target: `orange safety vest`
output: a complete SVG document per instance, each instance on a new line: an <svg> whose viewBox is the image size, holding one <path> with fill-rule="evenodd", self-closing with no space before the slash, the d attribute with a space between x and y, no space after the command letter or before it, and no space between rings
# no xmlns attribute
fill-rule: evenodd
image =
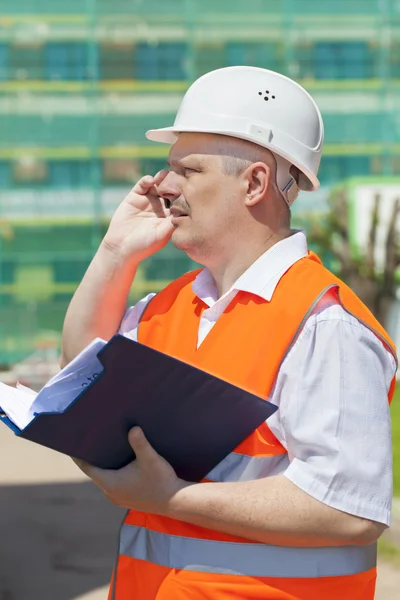
<svg viewBox="0 0 400 600"><path fill-rule="evenodd" d="M121 529L119 558L110 590L109 600L225 600L233 598L249 600L373 600L376 576L376 545L332 547L286 547L263 544L165 517L129 510ZM192 291L192 283L199 271L189 273L170 284L149 303L139 325L138 338L140 342L198 367L262 397L267 398L271 392L281 364L319 299L331 288L338 289L343 306L371 329L396 356L394 346L387 334L370 312L350 289L325 268L313 253L291 266L281 279L270 302L247 292L238 292L198 349L197 341L200 318L206 306ZM212 481L252 480L272 475L289 463L286 450L264 423L219 464L206 478ZM394 381L389 393L389 402L394 390Z"/></svg>

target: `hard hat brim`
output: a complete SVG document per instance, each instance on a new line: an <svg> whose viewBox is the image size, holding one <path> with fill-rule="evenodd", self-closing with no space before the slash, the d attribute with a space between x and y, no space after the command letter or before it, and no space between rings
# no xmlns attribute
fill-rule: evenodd
<svg viewBox="0 0 400 600"><path fill-rule="evenodd" d="M165 127L167 128L154 129L146 132L146 138L152 141L164 143L173 144L177 140L178 134L173 127Z"/></svg>
<svg viewBox="0 0 400 600"><path fill-rule="evenodd" d="M198 128L185 128L184 131L179 131L174 127L167 127L158 129L148 130L145 135L148 140L168 144L173 144L177 141L179 133L207 133L219 135L224 135L241 139L244 139L253 143L257 143L250 136L240 135L236 132L220 131L215 130L211 131L206 130L202 131ZM291 157L288 156L280 150L272 145L266 146L273 152L281 156L292 163L301 171L301 175L307 180L307 185L301 186L301 189L307 191L315 191L320 188L320 183L317 177L309 170L304 167L304 165L296 164Z"/></svg>

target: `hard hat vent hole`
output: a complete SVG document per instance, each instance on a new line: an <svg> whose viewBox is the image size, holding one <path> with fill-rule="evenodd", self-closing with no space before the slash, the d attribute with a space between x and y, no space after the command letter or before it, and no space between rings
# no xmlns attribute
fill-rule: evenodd
<svg viewBox="0 0 400 600"><path fill-rule="evenodd" d="M265 92L264 101L268 101L270 100L270 90L269 92L268 90L263 93L264 92L258 92L258 95L263 96ZM271 98L274 100L276 98L275 95L272 95Z"/></svg>

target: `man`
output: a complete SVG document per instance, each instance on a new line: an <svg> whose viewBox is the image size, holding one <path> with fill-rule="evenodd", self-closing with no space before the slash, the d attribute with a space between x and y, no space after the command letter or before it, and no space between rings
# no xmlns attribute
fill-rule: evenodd
<svg viewBox="0 0 400 600"><path fill-rule="evenodd" d="M290 230L290 206L300 189L315 190L323 137L322 118L312 98L296 82L271 71L247 67L232 67L211 72L195 82L185 96L173 127L147 132L150 139L171 143L169 170L141 179L118 208L103 241L69 307L63 335L63 363L70 361L95 335L108 339L117 331L217 375L276 403L280 409L209 473L205 481L196 484L178 479L171 466L151 448L141 430L135 427L128 436L138 459L119 471L103 471L84 464L80 465L112 502L130 509L121 530L120 550L109 597L117 600L186 599L373 600L375 583L376 541L390 522L391 488L391 441L388 402L392 397L396 367L395 350L387 334L353 293L322 266L317 257L309 252L304 234ZM179 278L158 294L146 297L125 313L127 297L139 262L162 248L168 240L206 268Z"/></svg>

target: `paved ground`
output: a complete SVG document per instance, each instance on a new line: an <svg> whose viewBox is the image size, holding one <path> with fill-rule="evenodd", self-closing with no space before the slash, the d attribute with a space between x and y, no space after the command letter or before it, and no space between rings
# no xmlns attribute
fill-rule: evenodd
<svg viewBox="0 0 400 600"><path fill-rule="evenodd" d="M87 480L70 459L15 437L5 426L0 427L0 600L107 600L107 586L116 552L116 535L123 512L109 504L98 490ZM394 600L399 598L400 573L392 566L383 563L380 567L379 585L376 600Z"/></svg>
<svg viewBox="0 0 400 600"><path fill-rule="evenodd" d="M107 502L95 486L90 483L71 460L61 455L17 438L5 427L0 425L0 600L105 600L107 596L107 587L116 551L116 533L124 513Z"/></svg>

